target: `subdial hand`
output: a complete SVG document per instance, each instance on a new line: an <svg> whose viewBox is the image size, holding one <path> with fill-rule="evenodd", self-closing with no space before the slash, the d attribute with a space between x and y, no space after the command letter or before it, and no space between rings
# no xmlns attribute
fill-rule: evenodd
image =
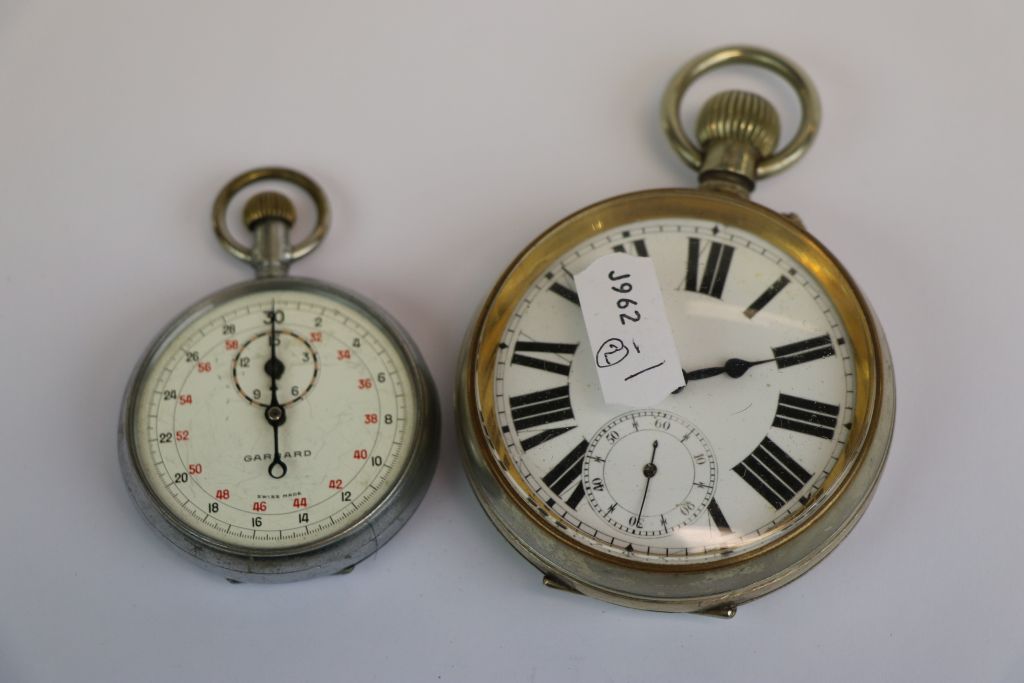
<svg viewBox="0 0 1024 683"><path fill-rule="evenodd" d="M743 376L749 368L771 362L777 359L772 358L756 361L748 361L737 358L730 358L721 366L713 367L692 371L684 371L684 376L687 382L708 378L724 374L732 378L738 378ZM685 387L685 385L671 392L676 394L682 391Z"/></svg>
<svg viewBox="0 0 1024 683"><path fill-rule="evenodd" d="M659 443L656 439L652 445L652 452L650 461L644 465L642 472L646 479L644 491L640 507L637 516L638 519L642 518L643 509L645 504L651 481L657 472L657 466L653 463Z"/></svg>
<svg viewBox="0 0 1024 683"><path fill-rule="evenodd" d="M285 371L285 365L277 358L276 351L277 342L276 329L276 310L272 303L271 318L271 332L269 336L271 355L264 368L271 380L271 401L265 412L265 417L273 430L274 444L274 458L268 468L268 475L275 479L279 479L285 476L287 472L287 465L282 461L279 445L279 428L286 422L286 413L277 396L277 382Z"/></svg>

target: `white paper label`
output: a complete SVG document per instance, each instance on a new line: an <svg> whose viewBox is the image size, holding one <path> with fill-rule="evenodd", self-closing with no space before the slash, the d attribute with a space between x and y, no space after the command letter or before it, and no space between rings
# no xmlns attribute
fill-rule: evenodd
<svg viewBox="0 0 1024 683"><path fill-rule="evenodd" d="M637 407L648 407L658 404L673 391L684 385L685 381L678 353L667 316L653 260L617 252L601 257L574 278L605 403Z"/></svg>

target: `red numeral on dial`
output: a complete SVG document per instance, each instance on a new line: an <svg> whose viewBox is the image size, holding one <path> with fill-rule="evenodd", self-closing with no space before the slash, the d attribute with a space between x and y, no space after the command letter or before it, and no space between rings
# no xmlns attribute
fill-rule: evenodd
<svg viewBox="0 0 1024 683"><path fill-rule="evenodd" d="M179 397L179 405L190 405L193 403L192 394L184 394Z"/></svg>
<svg viewBox="0 0 1024 683"><path fill-rule="evenodd" d="M184 441L188 441L190 437L188 430L175 431L175 440L179 442Z"/></svg>
<svg viewBox="0 0 1024 683"><path fill-rule="evenodd" d="M225 350L237 350L239 347L239 343L237 339L229 339L225 341Z"/></svg>
<svg viewBox="0 0 1024 683"><path fill-rule="evenodd" d="M229 489L218 489L215 493L216 499L221 500L226 500L230 499L230 494Z"/></svg>
<svg viewBox="0 0 1024 683"><path fill-rule="evenodd" d="M203 373L208 373L212 371L212 366L211 362L206 361L202 361L197 363L198 372Z"/></svg>
<svg viewBox="0 0 1024 683"><path fill-rule="evenodd" d="M362 378L358 380L357 385L359 389L364 390L372 388L372 383L371 379L367 378Z"/></svg>
<svg viewBox="0 0 1024 683"><path fill-rule="evenodd" d="M333 479L329 481L329 489L343 489L343 481L340 479Z"/></svg>
<svg viewBox="0 0 1024 683"><path fill-rule="evenodd" d="M302 497L300 498L294 498L292 504L294 508L304 508L308 506L307 498Z"/></svg>
<svg viewBox="0 0 1024 683"><path fill-rule="evenodd" d="M202 464L188 464L188 473L191 475L197 475L202 474L203 470Z"/></svg>
<svg viewBox="0 0 1024 683"><path fill-rule="evenodd" d="M253 502L252 511L255 512L265 512L267 509L267 503L264 501Z"/></svg>
<svg viewBox="0 0 1024 683"><path fill-rule="evenodd" d="M368 451L365 449L358 449L354 451L353 458L359 460L363 460L367 459L368 455Z"/></svg>
<svg viewBox="0 0 1024 683"><path fill-rule="evenodd" d="M351 359L351 353L348 349L337 350L337 360L347 360Z"/></svg>
<svg viewBox="0 0 1024 683"><path fill-rule="evenodd" d="M322 332L310 332L310 342L322 342Z"/></svg>
<svg viewBox="0 0 1024 683"><path fill-rule="evenodd" d="M378 424L378 414L364 414L364 424Z"/></svg>

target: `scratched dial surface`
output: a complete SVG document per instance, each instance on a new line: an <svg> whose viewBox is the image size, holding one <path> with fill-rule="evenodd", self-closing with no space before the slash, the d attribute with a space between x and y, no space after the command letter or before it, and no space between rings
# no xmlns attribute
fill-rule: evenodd
<svg viewBox="0 0 1024 683"><path fill-rule="evenodd" d="M502 338L495 360L493 393L497 420L511 468L503 471L512 487L531 504L543 508L553 531L602 553L635 561L666 565L707 562L761 548L828 502L821 490L843 455L855 408L854 360L837 310L809 271L769 243L741 229L691 218L638 222L604 232L558 256L518 303ZM653 259L687 385L649 410L638 410L604 403L572 276L614 249ZM745 367L725 366L733 358L748 362Z"/></svg>
<svg viewBox="0 0 1024 683"><path fill-rule="evenodd" d="M410 456L410 425L415 424L416 408L410 400L411 375L400 350L372 318L335 298L290 289L247 294L207 310L182 328L156 355L136 401L135 420L136 460L142 479L174 521L207 540L231 548L264 552L288 551L327 542L359 521L385 497ZM267 413L275 398L285 417L278 427L277 446Z"/></svg>

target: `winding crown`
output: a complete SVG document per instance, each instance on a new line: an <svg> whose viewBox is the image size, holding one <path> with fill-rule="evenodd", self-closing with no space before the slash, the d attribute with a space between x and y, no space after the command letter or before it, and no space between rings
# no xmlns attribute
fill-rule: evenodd
<svg viewBox="0 0 1024 683"><path fill-rule="evenodd" d="M290 227L295 221L296 215L294 205L285 195L275 192L260 192L252 197L246 202L243 211L243 221L251 229L262 220L271 219L277 219L287 223Z"/></svg>
<svg viewBox="0 0 1024 683"><path fill-rule="evenodd" d="M752 186L757 174L757 166L761 159L770 155L777 145L780 133L779 116L770 102L754 93L732 90L716 94L704 104L697 121L697 137L704 150L704 161L700 175L722 172L738 175Z"/></svg>
<svg viewBox="0 0 1024 683"><path fill-rule="evenodd" d="M780 133L779 115L769 101L755 94L743 91L734 90L719 93L708 100L703 107L698 118L698 139L703 146L712 141L726 139L745 141L754 146L762 156L767 156L775 149Z"/></svg>

